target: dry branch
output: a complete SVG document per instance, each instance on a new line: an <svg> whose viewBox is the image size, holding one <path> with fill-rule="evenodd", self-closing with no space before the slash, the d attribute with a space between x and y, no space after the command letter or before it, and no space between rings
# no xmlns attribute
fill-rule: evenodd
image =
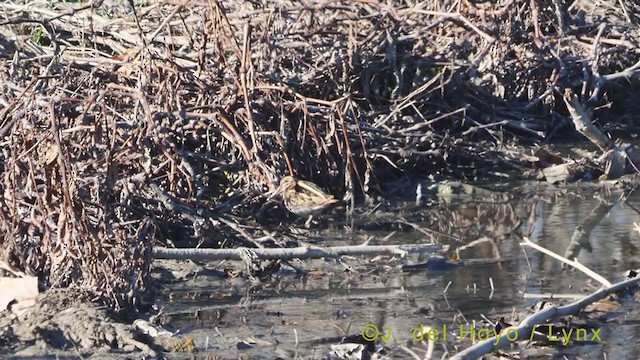
<svg viewBox="0 0 640 360"><path fill-rule="evenodd" d="M614 146L612 140L605 135L593 125L592 118L587 109L580 101L577 95L567 94L563 98L573 121L575 127L578 132L586 137L594 144L599 147L602 152L606 151Z"/></svg>
<svg viewBox="0 0 640 360"><path fill-rule="evenodd" d="M494 351L506 347L514 341L530 341L536 326L544 323L552 319L570 315L579 312L587 306L617 292L635 288L640 282L640 277L635 277L612 285L608 280L597 274L583 265L575 261L571 261L544 248L532 242L525 236L524 241L521 245L531 247L574 267L583 272L604 285L604 287L588 296L584 297L579 300L567 305L561 306L549 306L529 316L523 320L516 326L511 326L501 330L499 335L478 343L467 349L455 355L452 359L475 359ZM507 334L511 335L507 339Z"/></svg>
<svg viewBox="0 0 640 360"><path fill-rule="evenodd" d="M575 260L570 260L563 257L553 252L534 243L526 237L524 237L524 241L519 245L533 248L550 256L579 270L586 274L603 285L608 287L612 285L608 280Z"/></svg>
<svg viewBox="0 0 640 360"><path fill-rule="evenodd" d="M609 286L601 289L579 300L564 306L549 306L527 317L516 326L507 327L500 332L505 335L511 332L516 332L518 341L527 341L531 336L532 331L536 325L543 324L552 319L570 315L579 312L587 306L605 298L614 293L636 287L640 282L640 277L636 277ZM506 336L500 336L487 339L457 354L451 358L456 360L471 359L476 359L499 349L509 346L513 341L509 340Z"/></svg>
<svg viewBox="0 0 640 360"><path fill-rule="evenodd" d="M158 248L154 249L154 257L158 259L170 259L211 260L223 260L227 259L240 260L244 258L243 256L246 251L251 252L255 259L268 260L279 260L304 259L333 258L343 256L364 256L391 255L404 256L409 253L431 253L441 251L444 246L433 244L424 244L420 245L370 245L327 247L320 247L314 246L291 248L260 248L250 249L246 248L228 249L178 249Z"/></svg>

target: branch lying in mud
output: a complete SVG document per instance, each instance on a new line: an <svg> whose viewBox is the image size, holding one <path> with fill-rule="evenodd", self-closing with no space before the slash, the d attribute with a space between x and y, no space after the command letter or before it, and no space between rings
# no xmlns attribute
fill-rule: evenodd
<svg viewBox="0 0 640 360"><path fill-rule="evenodd" d="M494 351L507 346L513 342L508 338L527 340L532 336L531 332L536 325L545 323L551 319L570 315L576 313L587 306L608 296L616 292L624 290L631 287L636 286L640 283L640 277L630 279L620 282L608 287L603 288L580 300L564 306L550 306L527 317L517 326L513 326L502 329L499 336L490 338L479 343L457 354L451 358L452 360L475 359Z"/></svg>
<svg viewBox="0 0 640 360"><path fill-rule="evenodd" d="M247 251L251 252L252 257L257 259L270 260L279 259L284 260L288 260L296 258L301 259L315 259L327 257L337 257L347 255L355 256L364 255L398 255L403 256L409 253L428 253L440 251L446 248L446 246L435 244L420 244L416 245L380 245L372 246L368 245L354 246L322 247L311 246L307 247L287 248L257 248L251 249L247 248L227 249L168 249L162 248L154 249L154 259L179 259L202 260L223 260L227 259L239 260L243 259Z"/></svg>

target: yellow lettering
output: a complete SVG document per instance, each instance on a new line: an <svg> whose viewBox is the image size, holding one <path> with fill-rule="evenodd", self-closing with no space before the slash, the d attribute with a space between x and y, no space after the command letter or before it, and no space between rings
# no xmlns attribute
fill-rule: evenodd
<svg viewBox="0 0 640 360"><path fill-rule="evenodd" d="M563 330L561 330L564 337L563 345L567 345L570 341L571 334L573 333L573 329L570 329L568 333L568 335L564 328L561 329Z"/></svg>
<svg viewBox="0 0 640 360"><path fill-rule="evenodd" d="M378 338L379 334L379 330L377 326L374 324L369 323L364 326L362 332L362 336L365 340L370 341L374 341Z"/></svg>
<svg viewBox="0 0 640 360"><path fill-rule="evenodd" d="M500 336L502 333L502 328L500 332L496 332L494 328L493 332L495 335L494 347L496 344L497 346L500 341Z"/></svg>
<svg viewBox="0 0 640 360"><path fill-rule="evenodd" d="M472 324L468 330L464 328L464 324L461 324L460 327L460 337L464 339L464 335L470 335L472 341L475 341L475 328L473 324Z"/></svg>
<svg viewBox="0 0 640 360"><path fill-rule="evenodd" d="M424 339L424 328L422 324L420 327L414 329L412 335L414 340L419 341L423 341Z"/></svg>
<svg viewBox="0 0 640 360"><path fill-rule="evenodd" d="M391 328L390 325L387 325L387 334L385 337L384 334L381 338L381 340L386 341L384 342L391 340L391 336L392 336L391 332Z"/></svg>
<svg viewBox="0 0 640 360"><path fill-rule="evenodd" d="M439 340L439 331L435 328L430 328L428 331L427 336L429 340L434 342L438 340Z"/></svg>
<svg viewBox="0 0 640 360"><path fill-rule="evenodd" d="M490 337L489 330L485 328L478 329L477 336L479 340L483 341L489 338Z"/></svg>
<svg viewBox="0 0 640 360"><path fill-rule="evenodd" d="M555 337L555 336L552 331L552 326L550 323L548 326L548 337L549 341L562 341L559 338Z"/></svg>

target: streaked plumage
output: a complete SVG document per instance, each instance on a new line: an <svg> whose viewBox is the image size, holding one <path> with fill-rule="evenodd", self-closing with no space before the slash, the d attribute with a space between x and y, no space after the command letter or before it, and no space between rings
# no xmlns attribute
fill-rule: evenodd
<svg viewBox="0 0 640 360"><path fill-rule="evenodd" d="M318 214L330 206L339 201L331 195L326 193L315 184L304 180L297 180L291 176L287 176L281 179L280 184L273 196L280 194L282 197L285 205L288 210L293 213L300 216L306 216Z"/></svg>

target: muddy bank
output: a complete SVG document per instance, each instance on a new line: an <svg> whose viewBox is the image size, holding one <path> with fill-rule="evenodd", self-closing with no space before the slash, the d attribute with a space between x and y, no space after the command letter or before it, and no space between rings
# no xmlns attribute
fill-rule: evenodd
<svg viewBox="0 0 640 360"><path fill-rule="evenodd" d="M95 356L99 358L122 357L143 349L149 355L154 354L147 346L134 340L132 326L113 320L114 314L104 307L100 307L86 292L70 289L52 289L37 296L35 305L19 315L6 311L0 312L0 329L1 353L4 358L37 358L80 357Z"/></svg>

